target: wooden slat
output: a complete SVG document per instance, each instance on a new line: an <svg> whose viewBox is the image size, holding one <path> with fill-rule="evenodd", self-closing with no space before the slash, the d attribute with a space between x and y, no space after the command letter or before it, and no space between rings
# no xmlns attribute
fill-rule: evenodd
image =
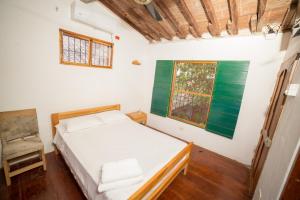
<svg viewBox="0 0 300 200"><path fill-rule="evenodd" d="M257 22L257 15L252 15L249 22L249 28L251 32L252 33L256 32Z"/></svg>
<svg viewBox="0 0 300 200"><path fill-rule="evenodd" d="M263 22L263 16L264 16L267 3L267 0L258 0L257 16L257 24L256 31L259 32L261 31L264 23Z"/></svg>
<svg viewBox="0 0 300 200"><path fill-rule="evenodd" d="M177 3L177 5L180 11L190 26L190 29L194 29L193 30L189 32L196 38L197 37L201 37L202 33L202 32L195 18L192 13L188 7L186 0L178 0Z"/></svg>
<svg viewBox="0 0 300 200"><path fill-rule="evenodd" d="M298 0L293 0L291 4L289 9L288 9L281 26L281 28L283 31L288 30L290 30L292 27L294 23L295 18L297 10L298 2Z"/></svg>
<svg viewBox="0 0 300 200"><path fill-rule="evenodd" d="M136 14L140 16L140 20L143 20L143 23L149 24L155 31L161 33L159 34L165 38L165 39L170 40L171 40L173 36L172 33L170 33L168 29L159 23L154 19L152 17L149 13L144 6L140 6L132 9L131 12L135 12Z"/></svg>
<svg viewBox="0 0 300 200"><path fill-rule="evenodd" d="M27 171L38 167L41 166L43 166L44 162L42 161L38 161L40 162L37 162L33 164L27 166L11 172L9 174L10 177L12 177Z"/></svg>
<svg viewBox="0 0 300 200"><path fill-rule="evenodd" d="M155 7L162 16L162 17L166 19L166 20L176 33L177 36L182 39L186 38L187 34L185 34L183 30L180 27L180 25L177 19L176 18L165 3L165 1L157 0L158 1L154 2Z"/></svg>
<svg viewBox="0 0 300 200"><path fill-rule="evenodd" d="M59 113L55 113L51 114L52 130L52 136L54 137L56 133L56 129L55 127L59 122L59 120L64 119L75 117L79 117L80 116L93 114L107 111L114 110L120 110L120 104L116 104L116 105L103 106L99 107L90 108L64 112Z"/></svg>
<svg viewBox="0 0 300 200"><path fill-rule="evenodd" d="M134 20L135 22L135 24L139 24L142 28L143 31L146 31L150 33L153 38L157 41L160 41L162 37L164 37L160 29L159 31L158 29L154 24L154 27L151 23L147 23L149 22L145 20L144 19L143 13L142 15L139 15L136 11L137 9L141 9L141 6L133 2L125 0L118 0L116 4L115 2L114 4L119 5L119 9L124 10L125 10L126 14L127 17ZM143 9L145 9L144 7ZM125 9L126 8L128 9Z"/></svg>
<svg viewBox="0 0 300 200"><path fill-rule="evenodd" d="M232 138L233 136L239 112L244 90L247 74L249 63L248 61L219 61L218 63L216 75L214 85L213 95L213 99L211 104L210 109L208 120L206 126L206 130L228 138Z"/></svg>
<svg viewBox="0 0 300 200"><path fill-rule="evenodd" d="M141 18L134 12L130 11L129 11L125 13L124 16L133 22L137 25L141 27L144 31L149 33L149 34L154 40L158 41L162 40L160 39L161 35L157 32L155 31L157 30L152 29L152 27L147 24L143 23L143 21L139 19Z"/></svg>
<svg viewBox="0 0 300 200"><path fill-rule="evenodd" d="M123 7L119 7L118 4L114 3L113 1L107 0L99 0L99 1L113 12L127 23L140 33L145 36L145 38L149 40L150 41L155 40L159 41L159 37L155 36L157 35L153 33L146 29L139 23L137 22L140 20L136 19L130 15L126 14L126 12L121 8Z"/></svg>
<svg viewBox="0 0 300 200"><path fill-rule="evenodd" d="M203 7L205 11L207 18L208 22L209 20L208 29L212 36L219 36L220 34L220 30L218 21L216 16L215 11L213 7L212 2L211 0L200 0Z"/></svg>
<svg viewBox="0 0 300 200"><path fill-rule="evenodd" d="M188 32L196 38L201 36L206 29L214 36L220 36L221 31L227 30L229 34L234 35L238 34L239 28L246 28L249 24L251 32L261 32L263 26L267 23L282 23L282 30L287 30L292 26L295 13L295 9L291 6L289 10L285 12L291 2L295 2L298 0L290 0L277 2L264 0L251 1L233 0L227 0L228 8L225 1L216 3L215 0L161 0L153 0L152 3L158 12L162 16L162 20L157 21L151 16L145 7L131 0L98 0L101 2L130 25L146 37L150 41L154 40L159 41L163 38L170 40L175 36L182 39L186 38ZM205 17L200 10L198 14L196 1L200 1L205 12ZM229 11L229 18L227 14L227 8ZM213 8L217 4L220 7ZM208 27L202 27L203 24ZM249 16L252 16L250 21Z"/></svg>
<svg viewBox="0 0 300 200"><path fill-rule="evenodd" d="M229 34L233 35L237 35L238 33L238 23L239 11L237 5L237 0L227 0L228 2L230 17L230 18L227 23L227 30Z"/></svg>
<svg viewBox="0 0 300 200"><path fill-rule="evenodd" d="M265 12L267 1L268 0L258 0L258 12L257 10L258 21L261 19Z"/></svg>
<svg viewBox="0 0 300 200"><path fill-rule="evenodd" d="M168 40L171 40L173 36L173 34L165 27L159 23L154 19L152 17L145 7L132 1L124 0L118 0L119 7L126 7L128 8L127 11L128 14L133 16L142 24L143 24L146 29L151 31L151 32L156 34L159 35L160 38L164 38Z"/></svg>
<svg viewBox="0 0 300 200"><path fill-rule="evenodd" d="M149 197L149 199L157 199L162 193L171 183L182 170L184 167L184 175L186 175L188 167L188 163L190 158L190 155L189 155L176 167L175 168L175 169L170 176L170 178L164 179L161 184Z"/></svg>
<svg viewBox="0 0 300 200"><path fill-rule="evenodd" d="M155 77L154 81L152 97L151 106L151 113L164 117L166 117L168 113L169 109L169 102L171 90L173 73L174 73L173 68L173 61L171 60L157 60L156 63Z"/></svg>
<svg viewBox="0 0 300 200"><path fill-rule="evenodd" d="M182 170L182 168L184 165L179 168L175 168L174 172L172 173L170 177L166 177L167 174L172 170L173 170L177 163L178 164L185 156L189 157L191 152L192 144L193 143L190 143L180 152L170 161L159 171L148 181L132 195L128 199L133 200L141 199L156 185L165 177L167 178L163 181L163 185L162 187L158 187L158 191L157 188L150 197L149 199L154 199L165 189L168 184L168 180L170 179L174 179L174 177L178 174L177 172ZM185 159L183 162L187 165L189 159Z"/></svg>
<svg viewBox="0 0 300 200"><path fill-rule="evenodd" d="M199 96L206 97L211 97L211 95L209 94L207 94L196 92L184 90L174 90L178 93L182 93L186 94Z"/></svg>

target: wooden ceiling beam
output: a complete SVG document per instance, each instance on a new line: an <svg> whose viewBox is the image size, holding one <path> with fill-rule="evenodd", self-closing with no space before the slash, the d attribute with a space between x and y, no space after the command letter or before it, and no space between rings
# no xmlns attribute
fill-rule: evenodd
<svg viewBox="0 0 300 200"><path fill-rule="evenodd" d="M171 12L168 7L165 3L164 1L158 0L155 2L153 2L155 7L162 16L169 24L175 32L178 37L182 39L185 39L187 35L187 34L183 33L185 32L181 30L179 23L176 19L176 18Z"/></svg>
<svg viewBox="0 0 300 200"><path fill-rule="evenodd" d="M199 37L197 33L196 33L194 28L193 27L189 25L188 29L191 35L195 38Z"/></svg>
<svg viewBox="0 0 300 200"><path fill-rule="evenodd" d="M298 4L299 3L298 0L293 0L291 4L289 9L288 9L283 21L281 25L281 29L284 31L289 30L291 29L294 23L295 17L296 17Z"/></svg>
<svg viewBox="0 0 300 200"><path fill-rule="evenodd" d="M219 36L220 34L220 30L218 21L216 16L215 11L212 4L211 0L200 0L200 1L205 12L207 17L208 22L209 20L208 29L212 36Z"/></svg>
<svg viewBox="0 0 300 200"><path fill-rule="evenodd" d="M152 40L160 41L161 39L160 40L160 35L159 35L148 27L146 27L148 26L141 23L140 22L132 13L130 14L126 13L125 16L127 18L135 24L140 27L141 27L141 29L147 33L148 33L148 35L154 39Z"/></svg>
<svg viewBox="0 0 300 200"><path fill-rule="evenodd" d="M118 16L131 26L136 30L142 34L145 38L151 42L153 40L155 40L160 41L160 37L159 37L154 33L152 33L145 29L145 27L139 23L139 21L130 15L128 15L124 9L119 7L117 4L110 0L99 0L102 4L108 8Z"/></svg>
<svg viewBox="0 0 300 200"><path fill-rule="evenodd" d="M192 28L193 29L192 31L190 30L190 32L195 38L200 37L201 37L202 33L202 32L198 24L192 14L190 10L187 5L186 0L177 0L177 5L180 11L190 26L190 29Z"/></svg>
<svg viewBox="0 0 300 200"><path fill-rule="evenodd" d="M147 24L148 27L157 32L163 37L168 40L172 40L173 37L171 33L163 26L154 19L152 17L148 12L144 6L140 6L132 9L132 12L134 12L141 17L139 18L145 22L142 23Z"/></svg>
<svg viewBox="0 0 300 200"><path fill-rule="evenodd" d="M227 0L228 2L230 17L230 18L227 23L226 28L227 26L227 32L231 35L236 35L238 34L239 26L238 28L239 11L237 5L237 0Z"/></svg>
<svg viewBox="0 0 300 200"><path fill-rule="evenodd" d="M148 29L164 38L168 40L171 40L174 35L165 27L153 18L143 5L138 4L136 3L132 0L118 0L122 6L126 6L130 8L131 9L127 12L130 14L133 14L137 16L138 20L145 25Z"/></svg>
<svg viewBox="0 0 300 200"><path fill-rule="evenodd" d="M263 17L264 16L267 3L267 0L258 0L257 15L257 25L256 30L257 32L261 32L264 22Z"/></svg>
<svg viewBox="0 0 300 200"><path fill-rule="evenodd" d="M151 36L157 41L161 41L161 37L163 37L163 35L149 24L150 23L145 23L145 21L141 20L141 16L140 16L129 6L127 6L131 9L127 9L126 16L132 21L136 24L140 25L143 28L141 29L151 33Z"/></svg>
<svg viewBox="0 0 300 200"><path fill-rule="evenodd" d="M280 3L266 0L254 0L250 3L245 1L243 7L256 5L255 2L257 2L256 12L252 10L256 8L244 8L243 13L247 13L243 16L240 16L239 4L243 4L243 0L227 0L230 17L222 15L223 18L216 18L219 17L215 11L212 3L217 0L171 0L167 1L163 0L153 0L153 4L157 11L162 16L162 20L156 20L144 6L134 2L134 0L98 0L132 27L142 34L146 38L150 41L156 40L159 41L163 38L170 40L175 36L181 38L185 38L189 32L196 38L201 36L205 27L201 27L202 22L208 23L207 28L211 35L216 36L220 35L221 29L226 25L227 32L233 35L238 34L240 28L244 28L250 15L249 25L251 32L260 32L266 23L273 23L281 21L282 31L291 28L295 17L295 3L299 0L287 0ZM193 1L200 1L205 12L206 16L199 18L194 8L193 10ZM185 28L186 22L188 25L188 32ZM180 13L176 12L178 7ZM173 6L177 6L174 11ZM222 4L222 6L227 6L226 4ZM287 5L291 5L289 9Z"/></svg>
<svg viewBox="0 0 300 200"><path fill-rule="evenodd" d="M249 28L251 33L255 33L256 32L257 24L257 15L252 15L249 22Z"/></svg>

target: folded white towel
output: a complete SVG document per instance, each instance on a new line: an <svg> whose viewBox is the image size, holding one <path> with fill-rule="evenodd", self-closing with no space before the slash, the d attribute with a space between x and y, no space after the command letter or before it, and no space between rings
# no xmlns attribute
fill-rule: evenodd
<svg viewBox="0 0 300 200"><path fill-rule="evenodd" d="M124 179L134 178L143 175L143 172L137 160L135 159L125 159L120 161L105 163L102 167L102 171L101 176L100 183L104 184L105 183L109 183L117 181L126 180Z"/></svg>
<svg viewBox="0 0 300 200"><path fill-rule="evenodd" d="M98 191L101 192L102 192L114 189L119 188L136 184L142 181L143 180L143 176L137 176L137 177L121 180L108 183L100 183L98 186Z"/></svg>

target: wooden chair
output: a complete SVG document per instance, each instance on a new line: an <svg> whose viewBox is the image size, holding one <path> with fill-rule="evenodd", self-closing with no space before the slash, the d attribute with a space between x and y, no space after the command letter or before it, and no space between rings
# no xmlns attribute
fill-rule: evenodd
<svg viewBox="0 0 300 200"><path fill-rule="evenodd" d="M0 112L0 134L2 145L2 159L3 165L6 181L7 186L11 185L11 177L27 171L40 166L46 171L46 161L44 153L44 146L39 136L36 109L28 109L26 110L11 111L5 112ZM13 163L28 159L28 158L33 156L37 154L40 158L40 161L21 168L10 172L10 165Z"/></svg>

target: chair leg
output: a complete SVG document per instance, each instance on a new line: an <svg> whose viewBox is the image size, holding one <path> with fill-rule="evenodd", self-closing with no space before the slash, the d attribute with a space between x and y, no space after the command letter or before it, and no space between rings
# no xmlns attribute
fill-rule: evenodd
<svg viewBox="0 0 300 200"><path fill-rule="evenodd" d="M4 172L7 186L10 186L11 184L11 179L9 175L10 171L10 167L7 160L4 160L3 163Z"/></svg>
<svg viewBox="0 0 300 200"><path fill-rule="evenodd" d="M44 149L41 150L41 155L43 163L43 168L45 172L46 170L46 160L44 152Z"/></svg>

